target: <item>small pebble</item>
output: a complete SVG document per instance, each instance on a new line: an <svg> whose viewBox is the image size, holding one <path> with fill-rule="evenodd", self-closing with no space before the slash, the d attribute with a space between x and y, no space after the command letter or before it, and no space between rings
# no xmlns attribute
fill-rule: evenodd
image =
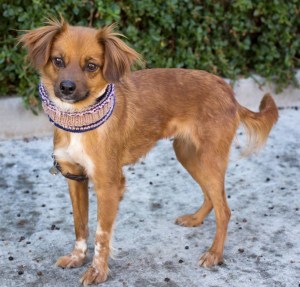
<svg viewBox="0 0 300 287"><path fill-rule="evenodd" d="M31 244L31 242L29 241L27 241L26 244Z"/></svg>
<svg viewBox="0 0 300 287"><path fill-rule="evenodd" d="M265 181L268 182L271 180L268 176Z"/></svg>
<svg viewBox="0 0 300 287"><path fill-rule="evenodd" d="M227 198L231 198L230 194L229 196L228 194Z"/></svg>
<svg viewBox="0 0 300 287"><path fill-rule="evenodd" d="M23 275L24 273L24 271L20 270L18 271L18 275Z"/></svg>
<svg viewBox="0 0 300 287"><path fill-rule="evenodd" d="M149 184L152 185L153 185L153 182L150 181Z"/></svg>
<svg viewBox="0 0 300 287"><path fill-rule="evenodd" d="M10 255L8 259L11 261L15 259L11 256Z"/></svg>
<svg viewBox="0 0 300 287"><path fill-rule="evenodd" d="M164 280L165 282L169 282L170 280L170 278L166 278L168 277L164 278Z"/></svg>
<svg viewBox="0 0 300 287"><path fill-rule="evenodd" d="M16 224L22 226L26 224L27 222L27 220L23 220L25 219L21 220Z"/></svg>
<svg viewBox="0 0 300 287"><path fill-rule="evenodd" d="M243 219L243 223L246 223L247 221L247 219Z"/></svg>
<svg viewBox="0 0 300 287"><path fill-rule="evenodd" d="M21 236L19 240L20 243L22 241L26 239L25 238L24 236Z"/></svg>
<svg viewBox="0 0 300 287"><path fill-rule="evenodd" d="M42 204L41 207L46 207L46 205L44 204Z"/></svg>
<svg viewBox="0 0 300 287"><path fill-rule="evenodd" d="M181 259L177 262L181 263L185 262Z"/></svg>
<svg viewBox="0 0 300 287"><path fill-rule="evenodd" d="M44 274L40 271L38 271L37 274L38 276L42 276Z"/></svg>
<svg viewBox="0 0 300 287"><path fill-rule="evenodd" d="M53 230L57 227L54 225L55 224L51 225L51 230Z"/></svg>
<svg viewBox="0 0 300 287"><path fill-rule="evenodd" d="M239 248L238 250L240 253L244 253L244 249L243 248Z"/></svg>
<svg viewBox="0 0 300 287"><path fill-rule="evenodd" d="M189 250L189 246L185 246L186 251L188 248Z"/></svg>
<svg viewBox="0 0 300 287"><path fill-rule="evenodd" d="M18 212L17 217L20 217L22 215L19 213Z"/></svg>

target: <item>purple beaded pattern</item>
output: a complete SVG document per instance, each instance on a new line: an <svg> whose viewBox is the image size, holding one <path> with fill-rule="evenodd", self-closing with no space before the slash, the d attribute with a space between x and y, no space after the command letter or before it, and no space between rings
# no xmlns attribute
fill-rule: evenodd
<svg viewBox="0 0 300 287"><path fill-rule="evenodd" d="M96 103L88 107L84 110L79 112L68 112L59 110L57 106L50 100L48 92L45 87L41 82L39 85L39 95L42 101L42 105L43 109L48 116L50 122L57 127L69 132L80 133L92 130L98 127L106 122L110 117L114 109L116 100L115 97L114 84L109 84L106 89L103 95L100 96L96 101Z"/></svg>

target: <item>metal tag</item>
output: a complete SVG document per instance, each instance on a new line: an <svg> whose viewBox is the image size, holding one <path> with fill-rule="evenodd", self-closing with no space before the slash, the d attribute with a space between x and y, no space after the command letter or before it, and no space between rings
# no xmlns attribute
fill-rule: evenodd
<svg viewBox="0 0 300 287"><path fill-rule="evenodd" d="M55 175L56 175L60 172L59 171L55 166L52 166L49 170L50 174Z"/></svg>

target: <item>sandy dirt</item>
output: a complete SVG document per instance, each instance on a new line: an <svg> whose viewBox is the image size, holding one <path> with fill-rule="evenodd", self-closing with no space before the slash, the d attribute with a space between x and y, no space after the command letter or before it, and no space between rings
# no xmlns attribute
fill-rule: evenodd
<svg viewBox="0 0 300 287"><path fill-rule="evenodd" d="M201 287L233 286L240 287L254 286L265 287L298 287L300 278L300 131L300 111L296 108L280 110L280 120L272 132L266 147L257 155L240 159L239 154L243 135L239 135L237 142L233 145L231 159L226 178L226 186L229 204L232 210L232 214L224 254L225 264L208 270L198 266L199 257L211 245L215 230L215 222L213 213L207 218L202 226L195 228L185 228L173 224L177 216L196 211L203 199L201 190L176 160L170 140L159 142L149 155L134 166L124 168L127 178L127 190L124 199L121 203L113 240L115 259L110 260L111 273L108 281L100 286L113 287L131 286L136 287L160 286ZM90 221L89 256L86 265L78 269L64 270L53 265L57 258L71 251L74 240L72 210L65 180L62 176L51 176L48 171L51 166L52 138L0 141L0 287L35 286L64 286L69 287L80 286L79 279L91 261L96 223L96 212L95 195L91 186L90 197Z"/></svg>

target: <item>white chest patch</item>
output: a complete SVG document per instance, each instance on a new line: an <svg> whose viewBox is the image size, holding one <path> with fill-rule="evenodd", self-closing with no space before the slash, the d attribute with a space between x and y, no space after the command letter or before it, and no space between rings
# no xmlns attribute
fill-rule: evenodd
<svg viewBox="0 0 300 287"><path fill-rule="evenodd" d="M73 164L78 164L82 166L85 170L88 176L89 176L93 175L94 165L92 161L85 151L82 142L82 134L71 133L70 141L69 145L64 147L55 149L54 151L54 155L57 160L66 161Z"/></svg>

